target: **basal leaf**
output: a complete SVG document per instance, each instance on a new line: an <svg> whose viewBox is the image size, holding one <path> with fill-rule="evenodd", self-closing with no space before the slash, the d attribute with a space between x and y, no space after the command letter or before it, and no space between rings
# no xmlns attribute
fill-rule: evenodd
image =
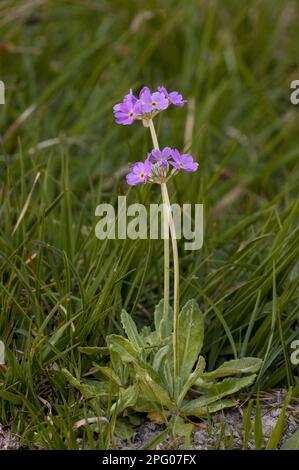
<svg viewBox="0 0 299 470"><path fill-rule="evenodd" d="M163 376L163 381L165 384L165 386L170 393L174 392L173 391L173 369L171 364L169 360L165 360L164 362L163 360L163 371L162 378Z"/></svg>
<svg viewBox="0 0 299 470"><path fill-rule="evenodd" d="M282 450L299 450L299 428L284 444L281 449Z"/></svg>
<svg viewBox="0 0 299 470"><path fill-rule="evenodd" d="M127 363L131 363L134 367L136 374L135 380L139 377L142 383L148 386L151 398L153 396L152 392L157 390L157 400L160 404L161 398L164 405L167 396L168 404L169 402L169 397L167 391L163 389L161 380L160 376L156 370L151 366L145 362L143 360L141 356L132 345L129 340L117 335L110 335L107 341L109 348L118 354L123 362ZM160 399L158 396L160 393Z"/></svg>
<svg viewBox="0 0 299 470"><path fill-rule="evenodd" d="M114 395L113 391L110 385L104 382L92 381L81 382L77 379L66 369L62 369L62 372L69 382L71 386L75 388L81 392L85 399L98 398L102 396L109 396Z"/></svg>
<svg viewBox="0 0 299 470"><path fill-rule="evenodd" d="M116 385L121 386L122 386L122 384L119 378L115 372L114 370L109 367L99 366L98 365L96 370L103 374L107 379Z"/></svg>
<svg viewBox="0 0 299 470"><path fill-rule="evenodd" d="M179 405L183 400L191 387L195 384L197 380L203 373L206 364L205 359L201 356L200 356L197 363L195 370L189 375L189 377L183 386L182 390L179 397L178 401Z"/></svg>
<svg viewBox="0 0 299 470"><path fill-rule="evenodd" d="M214 379L233 375L250 373L250 374L258 372L260 368L263 361L259 358L251 357L244 357L246 358L236 359L224 362L220 367L215 370L211 372L207 372L203 374L203 378L208 379Z"/></svg>
<svg viewBox="0 0 299 470"><path fill-rule="evenodd" d="M192 434L194 427L192 423L187 423L184 419L179 416L178 416L174 419L173 426L173 434L178 437L184 439L184 450L192 449L191 448L191 440Z"/></svg>
<svg viewBox="0 0 299 470"><path fill-rule="evenodd" d="M93 346L89 347L79 347L78 349L82 354L89 355L94 355L109 356L109 349L106 347L100 347Z"/></svg>
<svg viewBox="0 0 299 470"><path fill-rule="evenodd" d="M173 404L167 391L153 378L149 372L144 369L139 368L136 374L136 378L139 379L141 389L146 400L150 401L150 402L158 405L169 410L173 408Z"/></svg>
<svg viewBox="0 0 299 470"><path fill-rule="evenodd" d="M153 361L153 367L158 373L159 371L163 361L166 357L169 351L169 345L166 345L159 349L155 355Z"/></svg>
<svg viewBox="0 0 299 470"><path fill-rule="evenodd" d="M179 377L181 384L184 384L189 377L191 371L199 355L202 348L204 335L204 323L202 314L195 300L190 300L184 306L179 316L178 335L179 368Z"/></svg>
<svg viewBox="0 0 299 470"><path fill-rule="evenodd" d="M161 339L163 339L171 335L173 324L173 310L171 306L168 306L168 314L166 318L164 320L164 301L163 298L155 308L154 317L155 329Z"/></svg>
<svg viewBox="0 0 299 470"><path fill-rule="evenodd" d="M184 407L181 409L182 413L190 416L203 417L207 417L210 413L214 413L226 408L236 406L236 401L230 399L226 399L220 400L214 403L203 406L199 405L196 398L188 403L188 407Z"/></svg>
<svg viewBox="0 0 299 470"><path fill-rule="evenodd" d="M140 390L137 384L133 384L135 385L130 386L126 389L122 388L119 389L119 398L115 405L114 404L110 411L113 411L115 406L116 414L120 414L127 408L134 407L137 401L138 397L140 393Z"/></svg>
<svg viewBox="0 0 299 470"><path fill-rule="evenodd" d="M167 437L169 433L168 427L167 429L161 432L157 435L154 435L154 437L148 441L144 447L142 447L142 450L154 450L158 448L159 444L161 444Z"/></svg>
<svg viewBox="0 0 299 470"><path fill-rule="evenodd" d="M121 321L124 329L128 338L136 350L139 351L143 348L144 344L142 338L139 334L135 323L132 317L124 310L122 310L121 317Z"/></svg>
<svg viewBox="0 0 299 470"><path fill-rule="evenodd" d="M129 340L119 335L113 335L115 334L107 336L107 343L110 351L112 351L118 354L123 362L130 363L138 362L139 356L138 352L133 346Z"/></svg>
<svg viewBox="0 0 299 470"><path fill-rule="evenodd" d="M250 386L254 381L257 375L253 374L242 378L229 378L225 379L221 382L215 383L213 387L210 388L206 394L196 399L191 402L185 404L182 408L183 411L189 413L190 409L189 410L190 404L192 402L192 407L196 405L199 409L201 408L205 408L209 405L227 396L235 393L243 388Z"/></svg>

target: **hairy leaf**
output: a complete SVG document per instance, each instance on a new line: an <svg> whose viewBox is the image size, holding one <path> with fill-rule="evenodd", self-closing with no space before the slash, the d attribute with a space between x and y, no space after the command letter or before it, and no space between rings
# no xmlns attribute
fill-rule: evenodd
<svg viewBox="0 0 299 470"><path fill-rule="evenodd" d="M284 450L299 450L299 428L284 444L281 449Z"/></svg>
<svg viewBox="0 0 299 470"><path fill-rule="evenodd" d="M119 335L110 335L107 339L107 343L110 350L118 354L123 362L130 363L134 363L138 362L139 357L138 352L133 346L129 340L124 338Z"/></svg>
<svg viewBox="0 0 299 470"><path fill-rule="evenodd" d="M85 399L97 398L101 397L114 395L113 391L109 385L109 383L107 387L107 383L103 382L91 381L81 382L74 377L67 369L62 369L62 372L72 386L81 392L81 393Z"/></svg>
<svg viewBox="0 0 299 470"><path fill-rule="evenodd" d="M146 400L150 401L150 402L158 405L169 410L173 409L173 404L168 393L153 377L149 372L144 369L139 368L136 374L136 378L139 379L140 387Z"/></svg>
<svg viewBox="0 0 299 470"><path fill-rule="evenodd" d="M216 383L214 385L206 394L190 402L183 405L182 410L189 413L190 410L189 407L192 402L192 407L197 406L200 408L204 408L212 403L216 402L221 399L236 392L245 387L251 386L257 376L254 374L249 376L241 378L228 378L223 380L222 382Z"/></svg>
<svg viewBox="0 0 299 470"><path fill-rule="evenodd" d="M203 417L207 417L210 413L214 413L226 408L236 406L236 401L229 399L218 400L217 402L209 404L202 406L198 404L197 399L188 402L188 407L184 407L180 410L185 414L190 416Z"/></svg>
<svg viewBox="0 0 299 470"><path fill-rule="evenodd" d="M163 298L155 308L154 317L155 329L161 339L163 339L171 335L172 330L173 326L173 310L171 306L168 306L168 314L166 319L162 318L164 317L164 301Z"/></svg>
<svg viewBox="0 0 299 470"><path fill-rule="evenodd" d="M183 400L191 387L195 384L197 380L203 373L206 364L205 359L201 356L200 356L197 363L195 370L191 373L189 377L183 386L182 390L179 397L178 401L179 405Z"/></svg>
<svg viewBox="0 0 299 470"><path fill-rule="evenodd" d="M236 359L224 362L220 367L215 370L211 372L207 372L203 374L203 378L214 379L244 373L242 374L248 373L252 374L257 372L260 368L263 361L259 358L251 357L245 357L247 358Z"/></svg>
<svg viewBox="0 0 299 470"><path fill-rule="evenodd" d="M202 348L204 335L204 323L202 314L195 300L189 300L182 309L179 316L178 337L179 365L179 377L181 384L185 383L189 376Z"/></svg>
<svg viewBox="0 0 299 470"><path fill-rule="evenodd" d="M139 351L143 348L144 344L142 338L139 334L135 323L131 316L124 310L122 310L121 317L121 321L124 329L128 338L136 350Z"/></svg>
<svg viewBox="0 0 299 470"><path fill-rule="evenodd" d="M137 401L140 391L140 390L137 384L135 384L125 389L124 388L120 388L119 393L119 398L115 405L114 404L111 410L112 411L113 411L115 406L115 408L117 414L121 414L126 408L134 407Z"/></svg>

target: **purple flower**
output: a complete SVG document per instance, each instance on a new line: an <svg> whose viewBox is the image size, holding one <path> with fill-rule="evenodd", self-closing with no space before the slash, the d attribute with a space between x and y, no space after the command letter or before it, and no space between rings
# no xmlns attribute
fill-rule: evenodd
<svg viewBox="0 0 299 470"><path fill-rule="evenodd" d="M131 166L130 171L127 175L126 178L127 183L132 186L135 186L140 183L144 183L148 180L151 170L152 164L149 159L148 157L144 162L139 162L135 163Z"/></svg>
<svg viewBox="0 0 299 470"><path fill-rule="evenodd" d="M130 93L125 96L122 103L117 104L113 107L116 123L124 125L129 125L133 123L140 115L141 109L141 105L139 100L133 95L132 90L130 90Z"/></svg>
<svg viewBox="0 0 299 470"><path fill-rule="evenodd" d="M184 100L181 94L176 91L171 92L169 93L166 89L165 87L159 86L158 89L159 92L165 95L165 97L167 97L171 104L175 105L176 106L184 106L187 100Z"/></svg>
<svg viewBox="0 0 299 470"><path fill-rule="evenodd" d="M143 87L141 91L140 90L139 98L141 105L141 109L142 113L150 113L154 111L160 111L165 109L169 106L169 102L168 100L163 93L159 92L157 92L151 93L149 88L147 87Z"/></svg>
<svg viewBox="0 0 299 470"><path fill-rule="evenodd" d="M175 91L169 93L165 88L160 86L155 93L151 93L149 87L143 87L139 94L139 98L133 95L132 90L124 97L122 102L117 104L113 107L114 115L116 122L123 125L130 125L137 119L142 120L144 124L147 128L148 120L153 118L161 111L166 109L171 104L178 106L183 106L187 100L183 99L182 95Z"/></svg>
<svg viewBox="0 0 299 470"><path fill-rule="evenodd" d="M198 167L198 163L194 162L193 157L187 154L180 154L175 148L172 152L172 159L174 160L169 162L173 167L179 170L183 170L188 172L192 172L196 171Z"/></svg>
<svg viewBox="0 0 299 470"><path fill-rule="evenodd" d="M158 150L152 150L149 154L149 158L155 163L159 163L161 167L162 166L167 166L168 164L168 160L172 155L172 149L168 147L165 147L162 151Z"/></svg>

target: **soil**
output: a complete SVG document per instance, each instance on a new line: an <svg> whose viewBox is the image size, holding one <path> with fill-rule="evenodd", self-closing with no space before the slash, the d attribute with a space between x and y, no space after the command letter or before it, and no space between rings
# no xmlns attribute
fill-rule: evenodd
<svg viewBox="0 0 299 470"><path fill-rule="evenodd" d="M19 439L10 432L6 427L2 427L1 423L0 426L0 450L17 450L19 447Z"/></svg>

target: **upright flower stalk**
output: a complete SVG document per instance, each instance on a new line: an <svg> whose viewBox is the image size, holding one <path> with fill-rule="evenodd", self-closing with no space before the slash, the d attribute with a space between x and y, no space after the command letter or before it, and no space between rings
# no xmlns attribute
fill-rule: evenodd
<svg viewBox="0 0 299 470"><path fill-rule="evenodd" d="M169 311L169 293L170 289L169 272L170 257L169 242L169 230L171 234L174 271L174 302L173 309L174 313L173 322L173 357L174 369L173 392L174 398L178 399L179 387L179 369L180 371L178 344L179 320L179 260L176 234L167 187L167 181L181 171L193 172L197 170L198 165L189 154L180 154L178 150L167 147L160 150L153 120L156 115L170 105L183 106L186 101L177 91L169 92L163 87L158 87L157 92L151 93L147 86L140 91L139 98L135 97L131 91L124 97L123 102L114 106L114 113L117 124L130 125L136 120L142 120L143 125L150 128L153 145L153 150L149 152L144 162L137 162L132 165L126 179L128 184L132 186L143 183L155 183L160 184L163 204L163 227L164 249L164 297L163 318L167 322Z"/></svg>
<svg viewBox="0 0 299 470"><path fill-rule="evenodd" d="M179 299L179 263L177 243L174 221L173 220L170 203L166 181L160 183L163 203L163 216L164 238L164 307L163 316L166 321L168 317L169 299L169 238L169 228L171 234L174 266L174 301L173 336L174 377L174 395L176 398L177 392L177 380L179 368L178 341ZM159 150L158 142L153 120L149 119L149 126L153 143L154 149Z"/></svg>
<svg viewBox="0 0 299 470"><path fill-rule="evenodd" d="M169 216L167 208L167 203L165 199L165 190L167 193L167 188L166 183L161 183L161 189L163 205L163 226L164 248L164 296L163 317L166 322L168 317L169 303L169 291L170 287L169 274L169 265L170 261L169 248ZM153 143L154 150L159 150L159 146L155 129L152 118L149 121L149 126Z"/></svg>

